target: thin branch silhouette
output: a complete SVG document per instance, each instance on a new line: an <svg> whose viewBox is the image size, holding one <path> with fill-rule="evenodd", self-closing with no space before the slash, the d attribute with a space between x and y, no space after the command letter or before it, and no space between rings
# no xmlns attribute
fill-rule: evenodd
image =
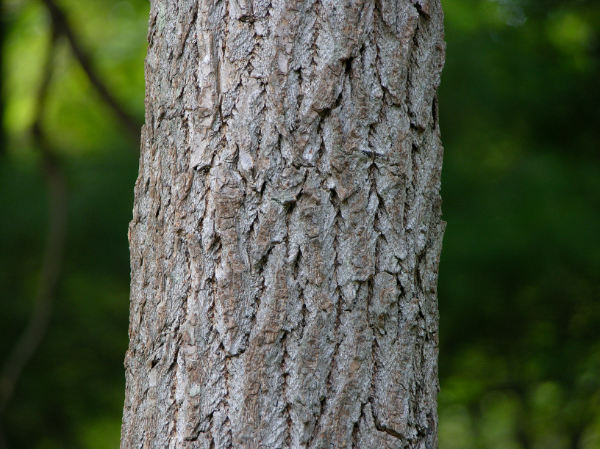
<svg viewBox="0 0 600 449"><path fill-rule="evenodd" d="M31 128L31 132L42 159L41 167L48 186L48 229L39 285L29 322L5 360L0 377L0 416L4 415L7 406L12 398L17 384L24 368L31 359L42 341L49 324L55 295L62 267L65 243L67 212L66 186L64 174L42 128L42 121L52 74L53 60L59 31L53 25L43 73L42 81L38 91L35 117ZM2 444L6 446L5 440Z"/></svg>
<svg viewBox="0 0 600 449"><path fill-rule="evenodd" d="M59 32L65 36L72 50L74 55L91 83L102 99L109 107L121 122L124 127L130 136L136 143L139 142L140 136L141 123L131 114L127 110L116 98L109 89L97 72L88 53L84 50L69 21L65 13L54 0L43 0Z"/></svg>

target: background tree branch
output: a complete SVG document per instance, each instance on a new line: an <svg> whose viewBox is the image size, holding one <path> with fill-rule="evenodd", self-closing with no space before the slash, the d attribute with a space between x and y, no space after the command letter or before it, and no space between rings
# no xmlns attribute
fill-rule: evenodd
<svg viewBox="0 0 600 449"><path fill-rule="evenodd" d="M23 370L38 348L47 330L51 315L55 295L61 271L64 253L67 212L66 184L63 172L43 130L42 121L52 75L54 55L59 32L52 21L52 30L43 71L43 78L38 92L35 116L30 132L41 155L41 169L48 186L48 229L38 290L33 309L28 324L10 352L4 363L1 374L0 393L0 416L4 414L5 410L13 395L16 386Z"/></svg>
<svg viewBox="0 0 600 449"><path fill-rule="evenodd" d="M135 143L139 142L141 124L117 99L110 91L105 83L98 74L95 68L91 58L80 43L78 36L75 33L65 13L54 0L43 0L59 33L63 34L66 38L76 58L92 85L106 105L111 109Z"/></svg>

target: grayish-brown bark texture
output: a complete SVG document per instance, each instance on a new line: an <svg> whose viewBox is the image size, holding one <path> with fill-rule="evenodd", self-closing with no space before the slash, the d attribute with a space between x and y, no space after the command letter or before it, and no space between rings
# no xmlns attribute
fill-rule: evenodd
<svg viewBox="0 0 600 449"><path fill-rule="evenodd" d="M162 448L436 448L437 350L438 346L437 273L443 228L439 196L442 154L437 117L436 91L444 58L442 11L438 0L152 0L146 66L146 113L130 237L131 273L130 346L126 356L126 390L121 449Z"/></svg>

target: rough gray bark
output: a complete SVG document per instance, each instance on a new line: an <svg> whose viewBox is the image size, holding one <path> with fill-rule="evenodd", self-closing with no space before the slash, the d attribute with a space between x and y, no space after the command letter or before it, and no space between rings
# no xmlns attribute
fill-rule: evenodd
<svg viewBox="0 0 600 449"><path fill-rule="evenodd" d="M127 385L121 448L436 448L436 411L438 326L436 293L437 271L443 229L439 194L442 157L435 97L444 56L440 0L214 0L152 0L150 16L145 125L130 236L132 273L129 350L126 357Z"/></svg>

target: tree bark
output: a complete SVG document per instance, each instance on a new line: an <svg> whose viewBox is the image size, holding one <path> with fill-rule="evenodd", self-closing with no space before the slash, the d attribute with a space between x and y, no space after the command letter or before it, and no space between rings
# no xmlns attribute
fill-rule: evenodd
<svg viewBox="0 0 600 449"><path fill-rule="evenodd" d="M437 117L436 91L444 58L442 15L439 0L288 0L152 0L146 66L146 113L130 237L131 271L130 346L126 356L126 391L121 448L437 448L437 370L438 318L436 294L437 272L443 229L439 196L442 154Z"/></svg>

